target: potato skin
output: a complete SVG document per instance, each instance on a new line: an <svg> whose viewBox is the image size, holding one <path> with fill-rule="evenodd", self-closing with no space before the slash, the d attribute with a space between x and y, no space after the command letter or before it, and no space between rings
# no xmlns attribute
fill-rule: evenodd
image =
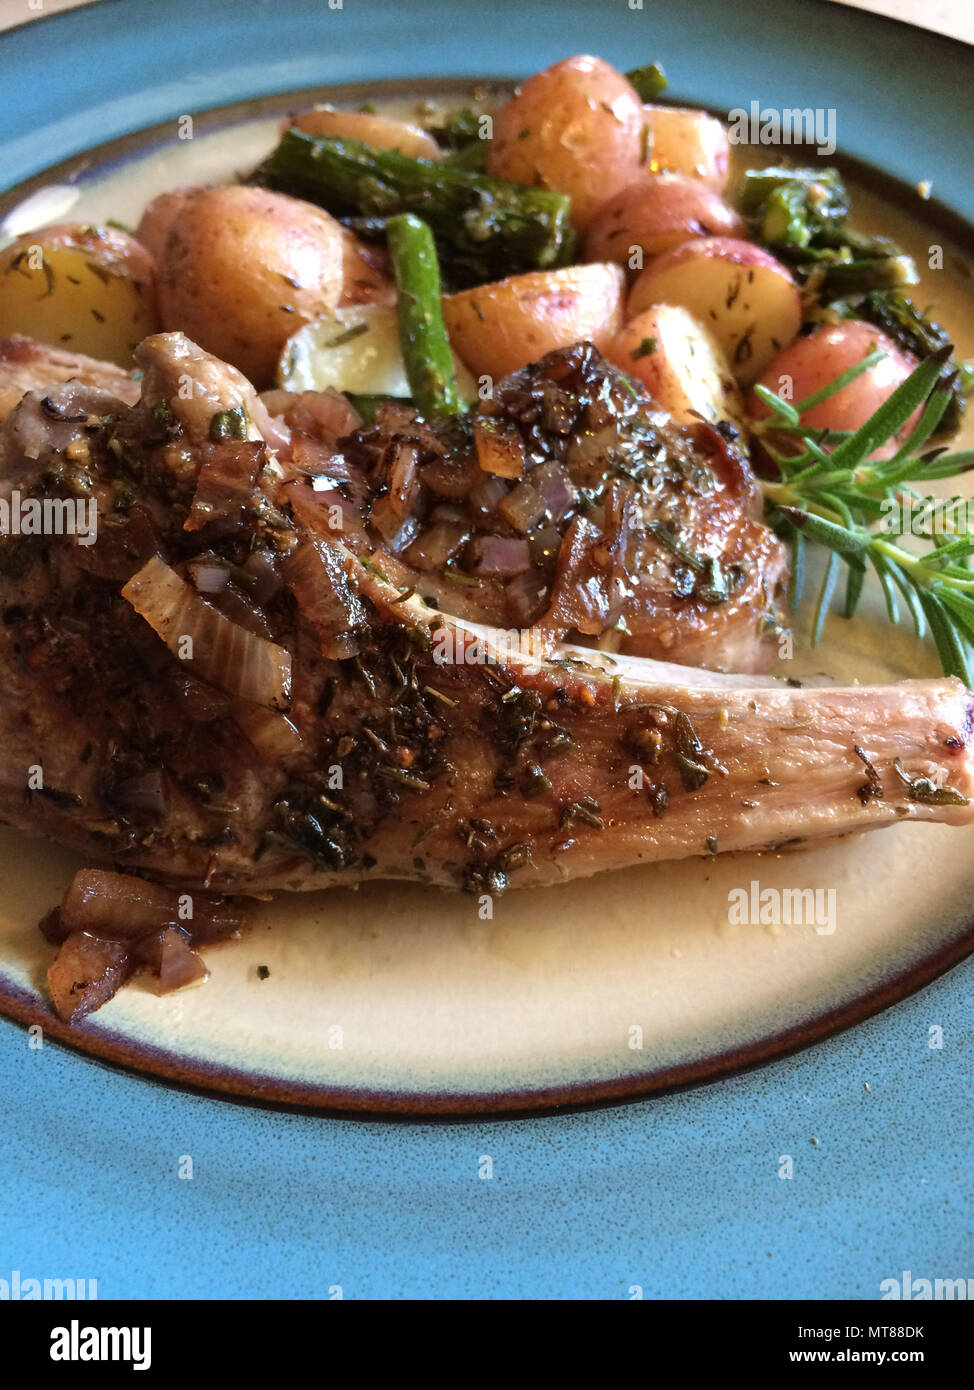
<svg viewBox="0 0 974 1390"><path fill-rule="evenodd" d="M801 300L790 271L767 251L746 240L710 236L685 242L655 258L635 281L628 299L627 317L633 317L654 304L674 304L686 309L709 328L726 355L739 384L750 385L781 350L795 339L801 327Z"/></svg>
<svg viewBox="0 0 974 1390"><path fill-rule="evenodd" d="M625 280L622 270L614 264L570 266L559 270L530 272L454 294L444 298L444 314L451 344L473 373L497 380L554 349L588 339L603 351L621 327Z"/></svg>
<svg viewBox="0 0 974 1390"><path fill-rule="evenodd" d="M648 123L651 134L651 169L678 172L700 179L721 194L726 187L729 174L729 141L726 129L719 120L705 112L689 108L647 105L644 109L644 118Z"/></svg>
<svg viewBox="0 0 974 1390"><path fill-rule="evenodd" d="M342 228L343 270L342 288L339 303L341 307L362 304L395 305L397 297L395 283L389 269L387 252L384 247L364 242L347 229Z"/></svg>
<svg viewBox="0 0 974 1390"><path fill-rule="evenodd" d="M641 153L640 139L645 120L643 107L630 83L608 63L585 54L564 60L530 78L497 114L487 156L487 172L526 185L539 185L572 196L572 223L584 230L603 201L639 176Z"/></svg>
<svg viewBox="0 0 974 1390"><path fill-rule="evenodd" d="M411 157L435 161L441 159L441 151L434 138L421 128L372 113L336 110L326 107L319 107L293 116L288 124L309 134L341 138L351 138L377 148L392 150Z"/></svg>
<svg viewBox="0 0 974 1390"><path fill-rule="evenodd" d="M182 331L202 348L240 369L258 388L270 383L283 342L303 323L338 304L343 284L343 228L319 208L278 193L252 187L231 186L200 190L185 197L168 222L158 274L159 304L164 329Z"/></svg>
<svg viewBox="0 0 974 1390"><path fill-rule="evenodd" d="M22 334L57 347L131 368L133 349L140 340L158 329L155 264L150 252L133 237L118 229L80 224L59 224L24 234L0 253L0 337Z"/></svg>
<svg viewBox="0 0 974 1390"><path fill-rule="evenodd" d="M800 420L809 427L854 431L870 417L917 365L916 360L875 327L867 322L847 320L836 324L825 325L793 343L773 360L760 377L760 384L790 400L797 402L818 391L845 370L859 362L876 347L887 355L880 362L829 398L803 413ZM753 392L748 401L749 412L754 419L766 418L772 412ZM889 457L895 451L896 443L892 440L872 457ZM919 409L899 434L898 439L907 436L919 417Z"/></svg>
<svg viewBox="0 0 974 1390"><path fill-rule="evenodd" d="M136 231L136 238L152 255L157 265L162 262L167 234L173 219L189 198L205 191L202 186L190 186L158 194L146 207Z"/></svg>
<svg viewBox="0 0 974 1390"><path fill-rule="evenodd" d="M724 354L708 329L683 308L658 304L646 310L626 324L610 346L607 355L611 361L644 384L658 404L680 423L689 423L702 418L714 424L728 419L739 425L744 420L743 402Z"/></svg>
<svg viewBox="0 0 974 1390"><path fill-rule="evenodd" d="M704 182L680 172L648 172L602 204L588 227L585 244L587 257L594 261L612 261L629 266L633 248L638 247L646 260L692 238L710 236L745 237L746 228L741 218Z"/></svg>

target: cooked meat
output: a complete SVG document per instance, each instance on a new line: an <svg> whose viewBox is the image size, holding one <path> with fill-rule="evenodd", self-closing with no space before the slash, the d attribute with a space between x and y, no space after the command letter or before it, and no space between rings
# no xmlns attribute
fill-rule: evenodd
<svg viewBox="0 0 974 1390"><path fill-rule="evenodd" d="M726 436L704 422L683 428L657 409L643 387L606 362L589 343L554 352L502 381L469 426L433 429L399 402L379 406L374 423L335 443L342 488L356 503L350 544L361 553L377 543L390 553L396 581L414 584L443 609L507 628L539 625L552 641L574 635L628 653L724 670L765 671L777 660L785 561L782 545L761 519L761 503L751 471L728 426ZM324 457L303 468L328 478L334 466ZM296 456L303 461L300 428L295 439Z"/></svg>
<svg viewBox="0 0 974 1390"><path fill-rule="evenodd" d="M28 391L41 390L74 379L84 385L99 387L131 406L139 399L140 387L131 375L115 365L80 354L57 350L23 335L0 339L0 419L5 418Z"/></svg>
<svg viewBox="0 0 974 1390"><path fill-rule="evenodd" d="M575 647L539 657L549 634L539 629L515 648L506 636L448 616L395 586L397 556L374 544L356 510L354 478L335 491L349 528L331 529L330 507L255 435L246 382L175 335L162 335L141 346L146 398L132 409L98 389L71 383L27 395L0 431L0 497L96 498L97 541L84 548L65 536L12 535L0 540L0 812L7 821L74 846L92 859L216 893L311 888L372 877L406 877L489 892L650 860L815 840L910 819L966 822L972 818L971 694L956 680L909 682L891 687L804 689L754 676L733 677ZM183 414L176 381L199 372L216 425ZM601 502L619 536L640 523L625 515L637 494ZM395 459L388 485L411 495L410 460Z"/></svg>

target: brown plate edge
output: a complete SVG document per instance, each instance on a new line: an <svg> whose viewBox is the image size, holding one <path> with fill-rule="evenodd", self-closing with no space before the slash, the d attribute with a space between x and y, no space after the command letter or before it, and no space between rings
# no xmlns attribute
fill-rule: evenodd
<svg viewBox="0 0 974 1390"><path fill-rule="evenodd" d="M419 1121L501 1120L577 1112L641 1100L725 1079L793 1055L869 1019L921 990L974 954L974 920L970 918L954 938L929 955L871 989L804 1022L748 1043L677 1066L627 1074L601 1083L572 1082L540 1088L485 1093L380 1091L361 1088L345 1089L290 1081L204 1062L193 1063L161 1048L135 1042L112 1031L65 1024L39 996L0 979L0 1015L24 1027L41 1026L44 1036L122 1072L212 1098L243 1101L270 1109L301 1113L315 1112L326 1118Z"/></svg>

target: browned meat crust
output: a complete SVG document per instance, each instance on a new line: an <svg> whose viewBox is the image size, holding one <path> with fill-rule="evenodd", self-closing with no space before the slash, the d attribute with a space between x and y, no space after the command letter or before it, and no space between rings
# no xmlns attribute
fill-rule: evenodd
<svg viewBox="0 0 974 1390"><path fill-rule="evenodd" d="M195 350L167 334L144 345L145 400L133 409L101 390L72 383L27 396L0 431L0 498L93 496L100 510L97 542L84 548L65 536L10 536L0 541L0 813L11 823L51 836L104 863L218 891L313 888L366 877L406 877L489 892L638 862L827 837L910 819L968 820L972 815L971 694L956 680L910 682L891 687L804 690L753 677L724 677L632 658L560 649L548 660L448 617L388 583L386 553L363 554L362 536L308 524L288 477L246 423L249 387L210 358L205 373L222 438L204 439L193 407L171 388ZM161 574L180 597L180 614L220 615L246 671L203 648L183 652L177 631L142 617L151 576ZM280 658L276 687L264 682L243 633Z"/></svg>

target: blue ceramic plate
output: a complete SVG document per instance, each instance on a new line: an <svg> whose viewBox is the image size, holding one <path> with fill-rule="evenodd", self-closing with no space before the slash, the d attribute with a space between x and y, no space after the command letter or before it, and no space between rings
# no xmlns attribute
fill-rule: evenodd
<svg viewBox="0 0 974 1390"><path fill-rule="evenodd" d="M647 868L588 883L506 898L485 924L471 900L438 897L416 887L381 888L284 898L263 913L247 943L213 957L214 978L205 991L161 1001L140 988L129 988L94 1018L71 1030L50 1017L42 986L46 950L33 927L75 866L69 855L6 834L1 841L10 866L0 924L0 1008L96 1055L241 1096L322 1107L414 1113L497 1112L630 1096L715 1074L806 1044L911 992L965 955L972 945L966 864L973 836L939 828L900 826L893 832L805 854L739 856ZM18 185L2 201L21 226L42 197L43 220L119 218L134 223L151 195L179 184L230 179L273 144L278 115L313 98L463 101L472 83L455 74L516 71L589 47L627 67L651 53L666 56L675 98L720 109L750 104L825 107L834 111L841 153L882 167L887 182L861 169L857 210L897 236L922 264L935 237L947 244L947 269L925 279L920 294L938 300L963 352L974 351L963 257L965 190L952 185L943 143L923 138L940 83L964 72L968 56L945 42L936 73L912 54L911 81L895 84L898 131L915 121L913 141L891 140L881 101L853 101L843 64L817 70L807 45L827 19L833 54L836 29L849 25L849 46L864 21L843 11L801 5L791 10L806 58L799 72L763 44L758 74L750 34L763 23L761 5L751 7L747 42L737 33L688 58L686 33L660 31L658 13L625 6L595 35L592 5L564 6L557 50L538 40L548 28L544 6L510 19L530 40L531 62L512 39L486 44L480 10L469 8L433 61L419 36L402 46L402 26L436 5L397 11L395 45L374 41L381 9L358 10L291 7L272 27L261 11L233 9L233 55L261 52L261 66L208 63L201 47L229 14L220 3L194 7L190 29L153 13L152 33L168 57L151 71L186 73L179 83L156 86L139 61L141 5L118 0L8 35L16 89L40 44L49 68L82 32L85 61L43 88L52 105L24 136L15 128L5 151ZM905 635L885 631L877 597L855 624L833 621L826 645L807 662L845 679L894 679L932 669L930 652ZM836 932L735 930L727 922L728 893L753 881L834 889L840 910ZM907 52L900 27L866 26L884 40L883 61L891 74ZM308 59L309 30L319 34L327 60ZM914 188L922 178L943 198L923 201ZM194 113L193 139L171 117ZM56 152L58 167L38 170Z"/></svg>

